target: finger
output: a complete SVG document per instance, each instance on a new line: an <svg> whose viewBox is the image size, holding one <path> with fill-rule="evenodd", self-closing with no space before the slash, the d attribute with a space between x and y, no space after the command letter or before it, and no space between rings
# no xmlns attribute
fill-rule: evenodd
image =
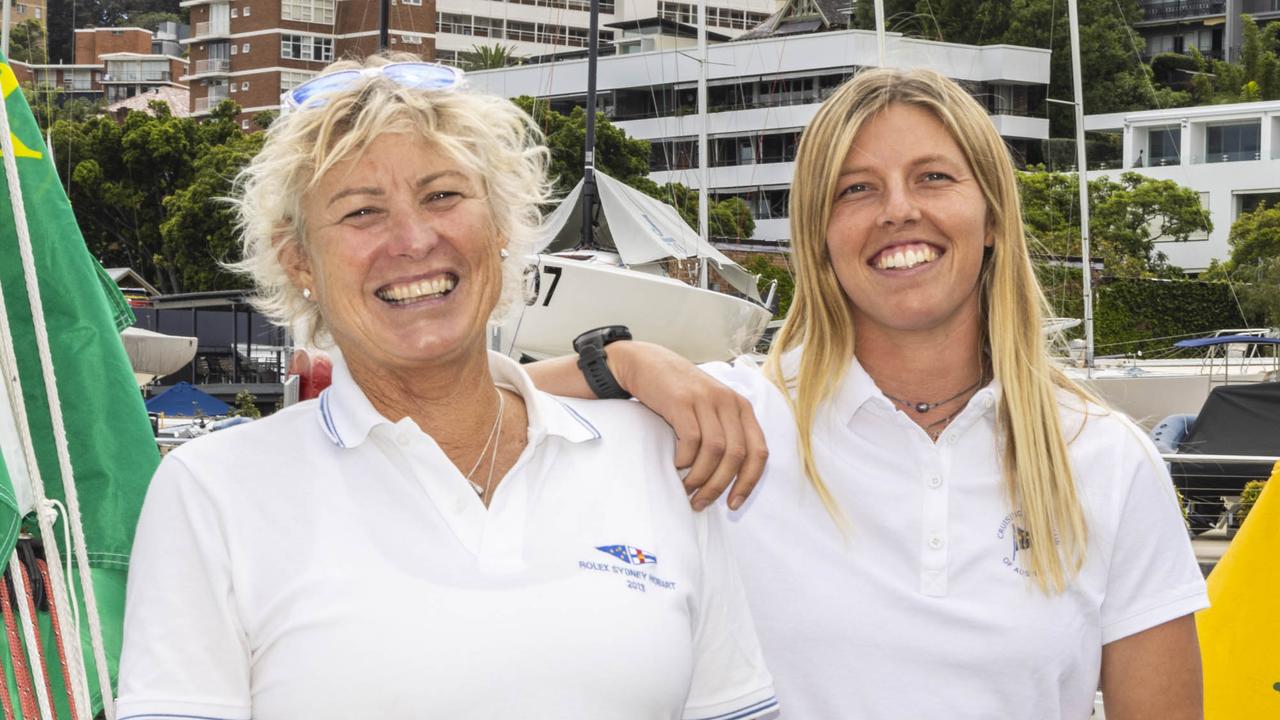
<svg viewBox="0 0 1280 720"><path fill-rule="evenodd" d="M695 408L699 433L701 438L696 456L684 481L685 490L690 493L702 488L712 476L719 464L726 447L724 432L720 419L713 405L709 403L699 403Z"/></svg>
<svg viewBox="0 0 1280 720"><path fill-rule="evenodd" d="M675 464L678 469L687 469L694 464L702 438L695 410L691 404L685 403L677 403L676 407L663 417L672 428L676 436L676 443Z"/></svg>
<svg viewBox="0 0 1280 720"><path fill-rule="evenodd" d="M747 456L739 470L731 491L728 504L731 509L736 510L740 508L757 484L763 473L768 459L768 449L764 434L749 402L745 398L740 400L740 413Z"/></svg>
<svg viewBox="0 0 1280 720"><path fill-rule="evenodd" d="M693 503L695 510L701 510L713 503L725 490L734 479L746 458L746 445L741 416L735 400L726 408L722 408L718 414L725 439L724 450L715 469L708 480L698 491Z"/></svg>

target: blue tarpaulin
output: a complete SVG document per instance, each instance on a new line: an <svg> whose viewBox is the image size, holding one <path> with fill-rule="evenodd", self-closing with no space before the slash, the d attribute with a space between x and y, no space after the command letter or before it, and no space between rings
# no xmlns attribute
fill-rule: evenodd
<svg viewBox="0 0 1280 720"><path fill-rule="evenodd" d="M146 401L147 412L163 413L167 416L216 416L228 414L230 406L185 382L180 382L168 390Z"/></svg>
<svg viewBox="0 0 1280 720"><path fill-rule="evenodd" d="M1242 335L1228 335L1230 336L1207 337L1184 340L1173 343L1178 347L1188 348L1230 344L1280 344L1280 338L1276 338Z"/></svg>

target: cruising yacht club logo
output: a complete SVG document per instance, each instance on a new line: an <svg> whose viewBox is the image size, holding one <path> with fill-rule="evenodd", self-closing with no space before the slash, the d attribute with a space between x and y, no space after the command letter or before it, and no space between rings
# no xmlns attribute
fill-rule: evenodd
<svg viewBox="0 0 1280 720"><path fill-rule="evenodd" d="M1004 565L1023 577L1028 577L1031 573L1019 563L1017 557L1020 551L1030 550L1032 540L1029 532L1021 526L1023 513L1021 509L1005 515L996 532L996 538L1006 541L1008 550L1002 559Z"/></svg>
<svg viewBox="0 0 1280 720"><path fill-rule="evenodd" d="M597 550L608 554L629 564L639 565L654 563L658 561L656 556L641 549L625 545L608 545L606 546L597 546Z"/></svg>

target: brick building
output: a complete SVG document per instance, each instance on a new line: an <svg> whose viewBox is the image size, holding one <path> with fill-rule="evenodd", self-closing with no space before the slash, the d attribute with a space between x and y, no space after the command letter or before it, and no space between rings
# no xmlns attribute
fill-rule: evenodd
<svg viewBox="0 0 1280 720"><path fill-rule="evenodd" d="M34 19L47 24L47 0L21 0L12 4L9 24L11 28L16 25L30 19Z"/></svg>
<svg viewBox="0 0 1280 720"><path fill-rule="evenodd" d="M192 115L206 114L224 99L232 99L243 109L239 117L243 128L252 129L252 116L261 111L278 109L280 94L311 78L333 60L345 57L361 58L378 51L379 0L185 0L180 6L189 8L192 36L185 41L191 63L185 80L190 86ZM435 0L391 0L389 30L389 50L415 53L428 60L435 57Z"/></svg>
<svg viewBox="0 0 1280 720"><path fill-rule="evenodd" d="M20 83L61 88L65 97L95 100L103 99L109 103L129 98L157 87L186 88L179 80L187 74L187 60L177 57L153 54L153 32L141 27L75 29L74 33L74 62L70 64L27 64L14 61L11 65Z"/></svg>

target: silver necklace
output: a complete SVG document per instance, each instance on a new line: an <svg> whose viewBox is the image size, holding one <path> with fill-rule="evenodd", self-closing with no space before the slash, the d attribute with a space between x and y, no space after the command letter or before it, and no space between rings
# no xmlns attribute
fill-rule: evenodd
<svg viewBox="0 0 1280 720"><path fill-rule="evenodd" d="M500 404L498 421L496 427L496 432L487 480L480 497L483 504L487 507L491 499L489 494L493 479L501 437L503 413L502 411L503 403L503 395L499 389Z"/></svg>
<svg viewBox="0 0 1280 720"><path fill-rule="evenodd" d="M906 408L914 409L917 413L922 414L926 413L933 409L952 402L960 398L979 387L982 381L981 375L976 382L950 398L934 402L917 401L913 402L895 397L884 392L885 397L894 402Z"/></svg>
<svg viewBox="0 0 1280 720"><path fill-rule="evenodd" d="M486 442L473 466L465 476L466 479L478 496L484 497L486 488L473 481L472 477L483 461L496 435L500 433L500 429L504 406L505 398L501 391L495 388L499 399L498 411Z"/></svg>

